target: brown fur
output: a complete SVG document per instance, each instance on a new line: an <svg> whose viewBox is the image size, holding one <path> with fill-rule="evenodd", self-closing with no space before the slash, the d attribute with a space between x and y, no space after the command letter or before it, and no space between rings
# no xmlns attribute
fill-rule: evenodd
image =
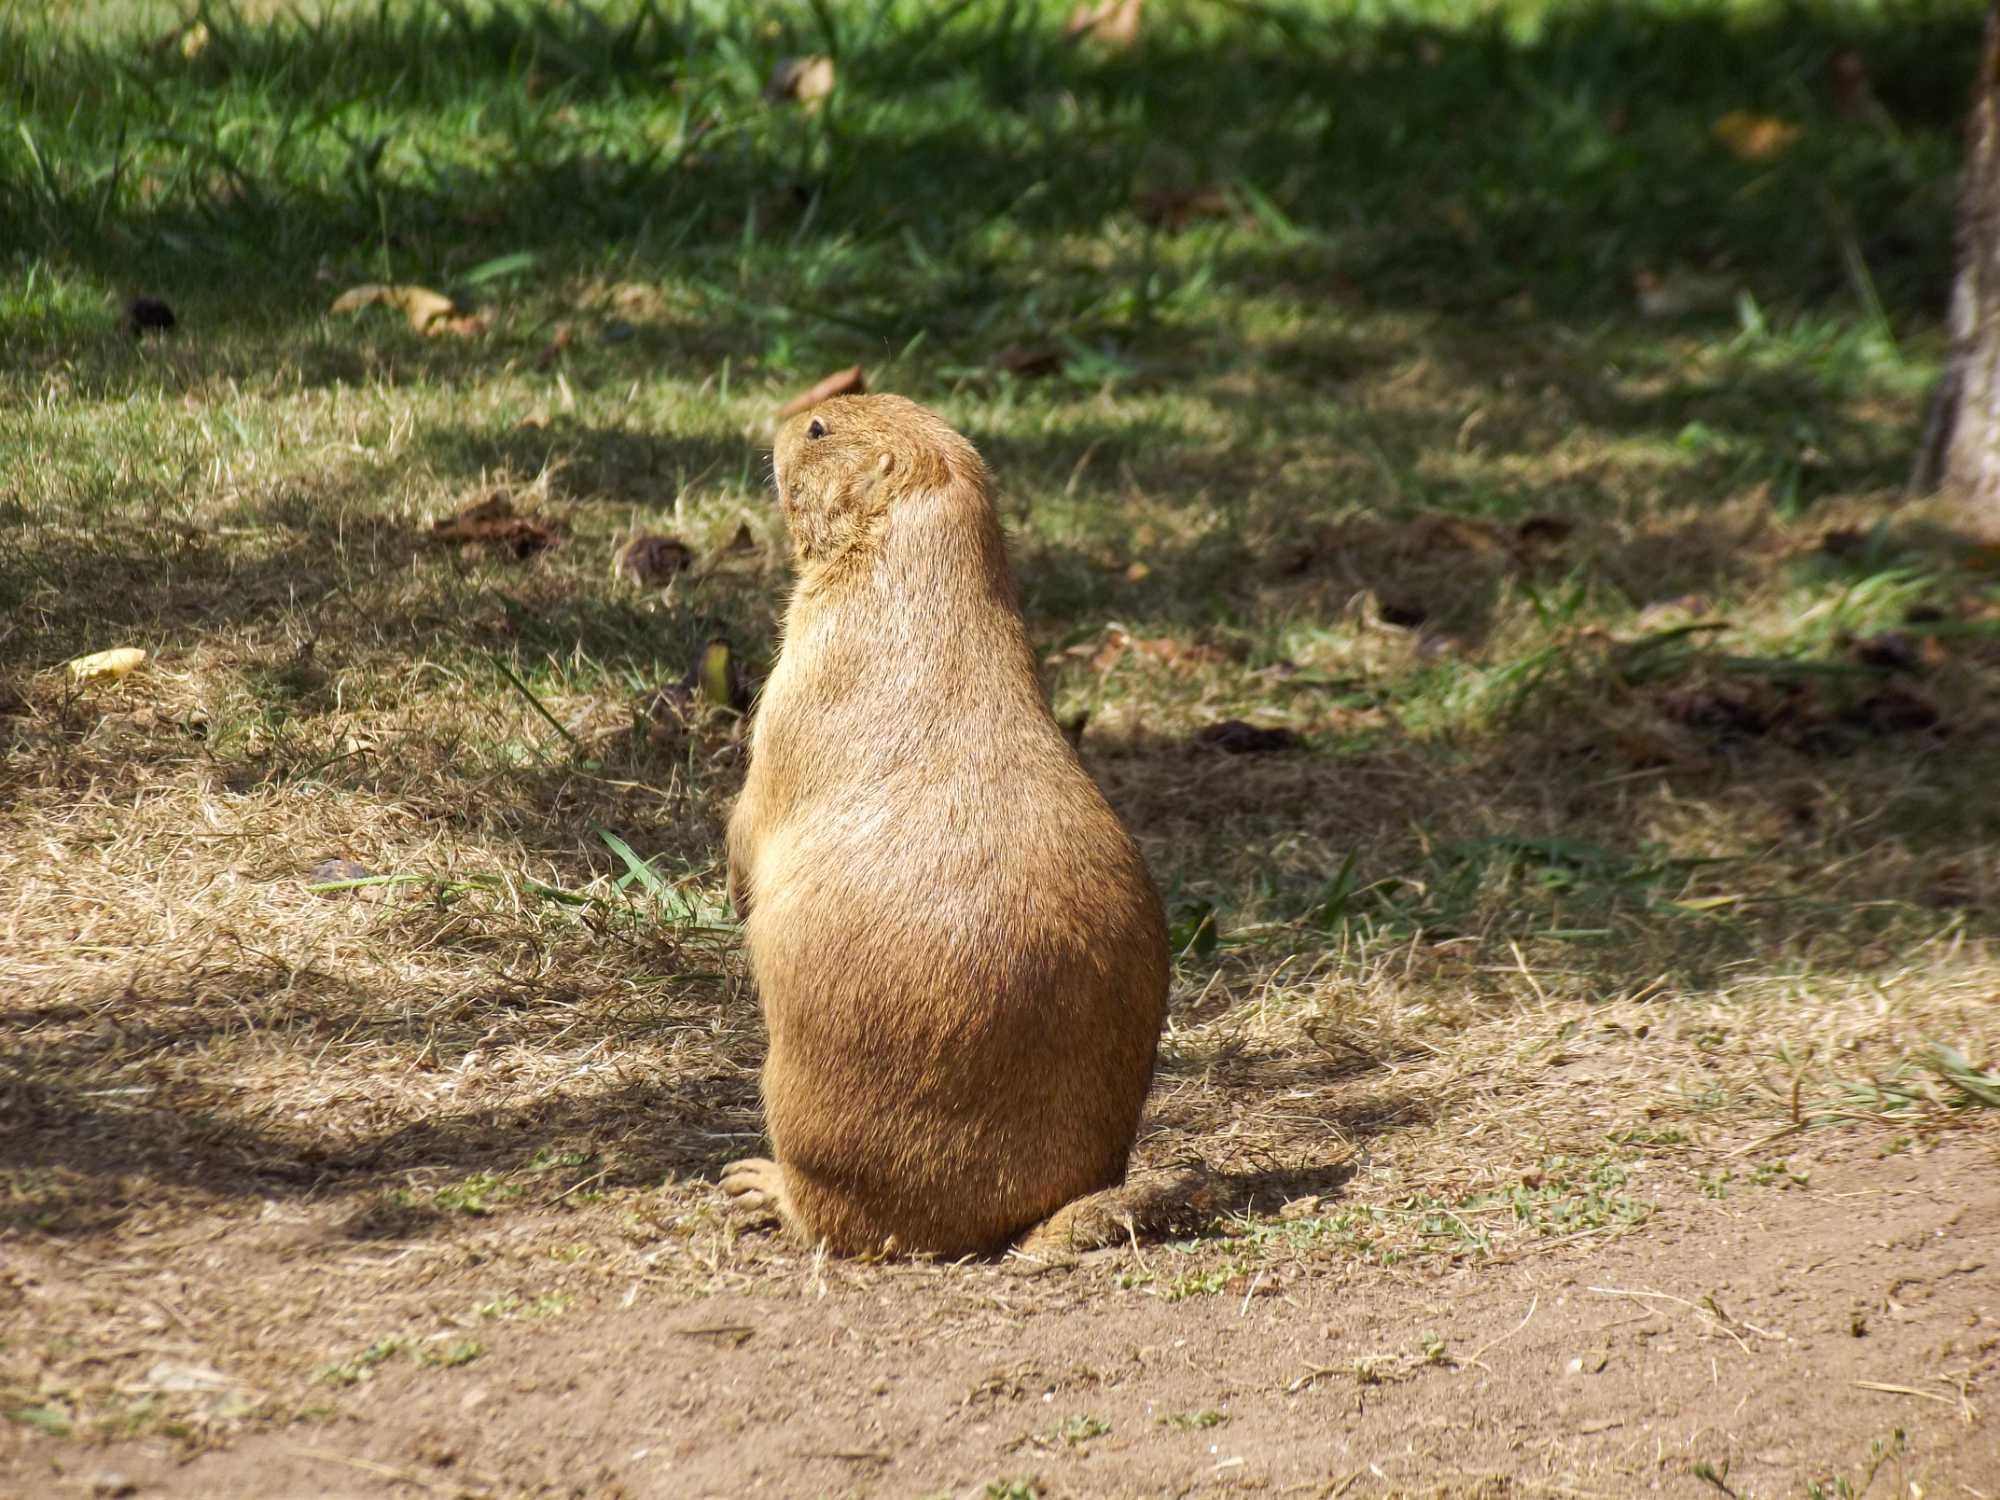
<svg viewBox="0 0 2000 1500"><path fill-rule="evenodd" d="M1046 705L1013 588L987 469L972 446L935 414L899 396L834 398L791 419L778 434L774 469L798 567L781 656L758 704L749 776L727 832L730 879L771 1039L762 1085L775 1159L734 1163L722 1184L743 1203L775 1212L795 1234L843 1252L992 1252L1049 1220L1036 1243L1060 1250L1080 1240L1081 1218L1122 1223L1119 1194L1077 1204L1123 1182L1162 1027L1170 964L1160 903L1136 845L1074 754Z"/></svg>

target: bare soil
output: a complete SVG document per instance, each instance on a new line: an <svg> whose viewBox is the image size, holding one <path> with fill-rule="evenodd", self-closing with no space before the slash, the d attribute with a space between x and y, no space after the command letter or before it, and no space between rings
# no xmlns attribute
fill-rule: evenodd
<svg viewBox="0 0 2000 1500"><path fill-rule="evenodd" d="M1461 1496L1682 1494L2000 1496L2000 1434L1980 1386L2000 1364L2000 1154L1990 1131L1961 1131L1912 1147L1863 1128L1815 1137L1780 1181L1713 1192L1716 1171L1664 1184L1653 1216L1622 1235L1583 1235L1477 1261L1267 1256L1211 1295L1172 1296L1162 1265L1184 1252L1162 1244L1103 1251L1068 1269L1002 1263L856 1265L797 1252L763 1232L716 1238L709 1275L693 1278L682 1252L566 1253L560 1206L465 1220L433 1238L357 1240L349 1202L239 1202L150 1233L143 1214L101 1237L19 1236L0 1243L0 1296L10 1365L36 1347L46 1382L67 1352L187 1415L133 1437L54 1435L23 1422L0 1426L0 1472L11 1495L304 1496L1164 1495ZM416 1331L384 1354L376 1343L390 1328ZM347 1369L317 1364L329 1349L351 1351Z"/></svg>

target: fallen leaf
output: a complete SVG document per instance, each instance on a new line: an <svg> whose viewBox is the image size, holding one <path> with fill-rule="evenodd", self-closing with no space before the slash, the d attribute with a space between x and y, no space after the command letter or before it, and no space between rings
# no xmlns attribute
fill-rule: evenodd
<svg viewBox="0 0 2000 1500"><path fill-rule="evenodd" d="M773 70L764 92L765 101L777 103L789 100L814 108L832 94L836 83L836 66L830 57L809 55L781 59Z"/></svg>
<svg viewBox="0 0 2000 1500"><path fill-rule="evenodd" d="M662 586L693 563L694 554L686 544L671 536L648 534L633 538L615 556L614 570L642 586Z"/></svg>
<svg viewBox="0 0 2000 1500"><path fill-rule="evenodd" d="M491 546L511 554L516 561L523 561L553 545L558 537L556 528L515 514L511 500L502 492L498 492L464 508L453 516L434 523L431 535L435 541L467 547L478 545Z"/></svg>
<svg viewBox="0 0 2000 1500"><path fill-rule="evenodd" d="M1889 685L1859 702L1846 716L1849 721L1882 735L1922 731L1934 728L1942 717L1936 707L1913 691L1897 685Z"/></svg>
<svg viewBox="0 0 2000 1500"><path fill-rule="evenodd" d="M1882 117L1884 113L1874 95L1870 74L1865 58L1856 48L1848 47L1837 50L1828 61L1828 81L1836 115L1848 120L1861 120Z"/></svg>
<svg viewBox="0 0 2000 1500"><path fill-rule="evenodd" d="M1792 146L1803 134L1802 127L1791 121L1746 110L1733 110L1718 118L1711 128L1712 137L1727 151L1744 161L1759 162L1774 159Z"/></svg>
<svg viewBox="0 0 2000 1500"><path fill-rule="evenodd" d="M357 862L341 858L323 860L310 871L306 883L310 885L322 885L369 879L373 873Z"/></svg>
<svg viewBox="0 0 2000 1500"><path fill-rule="evenodd" d="M1706 596L1696 592L1648 603L1636 616L1635 624L1643 630L1653 630L1672 624L1703 617L1712 610L1712 601Z"/></svg>
<svg viewBox="0 0 2000 1500"><path fill-rule="evenodd" d="M1856 641L1852 648L1855 659L1862 664L1889 671L1916 672L1926 665L1922 651L1916 640L1906 634L1890 631ZM1928 637L1926 641L1934 641L1936 637Z"/></svg>
<svg viewBox="0 0 2000 1500"><path fill-rule="evenodd" d="M1135 211L1144 223L1175 232L1198 219L1216 219L1232 217L1235 204L1224 188L1211 185L1196 188L1172 187L1150 189L1136 194L1134 200Z"/></svg>
<svg viewBox="0 0 2000 1500"><path fill-rule="evenodd" d="M1066 358L1061 350L1050 347L1008 347L993 356L993 364L1000 370L1021 379L1036 379L1058 374L1063 367Z"/></svg>
<svg viewBox="0 0 2000 1500"><path fill-rule="evenodd" d="M1287 728L1259 728L1241 720L1229 719L1204 728L1194 736L1193 743L1198 747L1234 754L1271 753L1303 748L1304 742L1297 733Z"/></svg>
<svg viewBox="0 0 2000 1500"><path fill-rule="evenodd" d="M863 366L855 365L826 376L812 387L789 400L777 409L776 416L781 421L836 396L865 393Z"/></svg>
<svg viewBox="0 0 2000 1500"><path fill-rule="evenodd" d="M73 682L80 684L103 680L116 680L129 674L146 661L148 654L145 649L128 647L110 649L78 657L65 664Z"/></svg>
<svg viewBox="0 0 2000 1500"><path fill-rule="evenodd" d="M1140 36L1144 0L1099 0L1098 4L1080 3L1072 11L1065 25L1065 37L1071 40L1085 40L1115 48L1130 48Z"/></svg>
<svg viewBox="0 0 2000 1500"><path fill-rule="evenodd" d="M747 699L743 694L730 644L726 638L715 636L706 642L696 668L698 690L710 704L738 711L747 706Z"/></svg>
<svg viewBox="0 0 2000 1500"><path fill-rule="evenodd" d="M552 331L549 342L536 358L536 368L545 370L552 366L574 340L574 328L569 322L558 322Z"/></svg>
<svg viewBox="0 0 2000 1500"><path fill-rule="evenodd" d="M1737 283L1728 277L1701 275L1689 272L1674 272L1663 276L1643 268L1633 274L1636 301L1642 316L1655 319L1674 319L1723 308L1735 299Z"/></svg>
<svg viewBox="0 0 2000 1500"><path fill-rule="evenodd" d="M164 1392L208 1392L235 1389L240 1383L209 1366L163 1361L157 1362L147 1370L140 1389Z"/></svg>
<svg viewBox="0 0 2000 1500"><path fill-rule="evenodd" d="M463 338L477 337L490 329L492 322L491 316L485 312L434 319L423 330L430 335L445 335Z"/></svg>
<svg viewBox="0 0 2000 1500"><path fill-rule="evenodd" d="M1575 529L1575 522L1566 518L1538 513L1523 519L1515 525L1515 536L1525 543L1560 543L1569 537Z"/></svg>
<svg viewBox="0 0 2000 1500"><path fill-rule="evenodd" d="M173 329L178 322L174 311L165 301L143 294L132 297L127 303L122 324L128 333L135 338L142 337L148 332L163 332Z"/></svg>
<svg viewBox="0 0 2000 1500"><path fill-rule="evenodd" d="M399 284L364 284L345 291L334 300L330 310L334 313L353 313L374 305L390 306L401 310L412 329L420 333L433 333L433 324L454 318L458 309L451 298L422 286Z"/></svg>

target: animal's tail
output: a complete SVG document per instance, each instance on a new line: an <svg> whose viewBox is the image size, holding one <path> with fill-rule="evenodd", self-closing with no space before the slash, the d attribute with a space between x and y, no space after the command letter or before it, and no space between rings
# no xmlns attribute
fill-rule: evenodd
<svg viewBox="0 0 2000 1500"><path fill-rule="evenodd" d="M1226 1208L1224 1187L1217 1175L1203 1168L1188 1168L1150 1176L1072 1200L1022 1236L1015 1249L1030 1258L1065 1259L1081 1252L1200 1227Z"/></svg>

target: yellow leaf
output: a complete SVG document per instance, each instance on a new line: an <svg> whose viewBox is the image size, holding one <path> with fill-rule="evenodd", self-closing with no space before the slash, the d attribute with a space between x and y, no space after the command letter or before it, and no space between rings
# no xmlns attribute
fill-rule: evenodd
<svg viewBox="0 0 2000 1500"><path fill-rule="evenodd" d="M1735 110L1725 114L1715 121L1711 133L1716 141L1739 159L1753 162L1774 159L1792 146L1803 134L1802 126L1785 119L1744 110Z"/></svg>
<svg viewBox="0 0 2000 1500"><path fill-rule="evenodd" d="M1712 896L1686 898L1667 903L1680 910L1691 912L1704 912L1716 910L1740 903L1744 898L1739 894L1725 894Z"/></svg>
<svg viewBox="0 0 2000 1500"><path fill-rule="evenodd" d="M430 289L412 285L365 284L350 289L336 298L330 310L335 313L351 313L376 304L396 307L403 311L411 327L419 333L431 333L433 324L452 317L457 309L452 299Z"/></svg>
<svg viewBox="0 0 2000 1500"><path fill-rule="evenodd" d="M145 649L128 647L111 649L81 656L67 663L67 669L73 681L80 684L93 681L122 678L140 666L148 658Z"/></svg>
<svg viewBox="0 0 2000 1500"><path fill-rule="evenodd" d="M819 104L833 92L836 82L835 64L831 58L823 56L805 56L783 58L774 69L765 91L765 98L772 103L790 99L811 107Z"/></svg>

